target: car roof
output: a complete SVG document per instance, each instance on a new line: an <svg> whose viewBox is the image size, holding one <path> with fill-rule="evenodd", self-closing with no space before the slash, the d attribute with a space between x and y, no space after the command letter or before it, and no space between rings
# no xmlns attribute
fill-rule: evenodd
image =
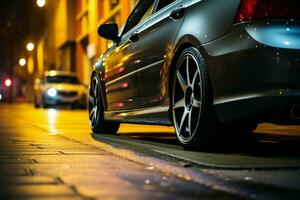
<svg viewBox="0 0 300 200"><path fill-rule="evenodd" d="M44 74L45 78L47 76L70 76L77 77L77 74L73 72L64 71L60 71L52 70L50 71L46 71Z"/></svg>

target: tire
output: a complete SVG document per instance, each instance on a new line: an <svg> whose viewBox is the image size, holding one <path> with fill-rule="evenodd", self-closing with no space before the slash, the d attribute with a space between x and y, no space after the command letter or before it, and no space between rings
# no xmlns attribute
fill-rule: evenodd
<svg viewBox="0 0 300 200"><path fill-rule="evenodd" d="M37 101L37 97L35 95L34 97L34 107L36 108L40 108L40 105Z"/></svg>
<svg viewBox="0 0 300 200"><path fill-rule="evenodd" d="M49 109L51 107L47 102L45 99L45 97L43 97L42 102L42 107L45 109Z"/></svg>
<svg viewBox="0 0 300 200"><path fill-rule="evenodd" d="M195 48L191 47L184 50L180 56L176 65L173 78L171 102L171 109L173 122L176 134L180 144L186 149L205 149L210 148L212 143L217 140L216 133L219 126L213 107L213 101L209 78L205 63L203 58L199 51Z"/></svg>
<svg viewBox="0 0 300 200"><path fill-rule="evenodd" d="M71 110L77 110L75 109L79 108L79 106L75 104L73 104L70 106Z"/></svg>
<svg viewBox="0 0 300 200"><path fill-rule="evenodd" d="M102 98L102 94L100 84L100 80L99 76L95 73L94 73L91 80L89 95L89 103L88 107L89 113L90 126L93 132L93 133L108 134L116 134L119 128L120 124L120 123L117 122L107 121L104 119L104 106Z"/></svg>

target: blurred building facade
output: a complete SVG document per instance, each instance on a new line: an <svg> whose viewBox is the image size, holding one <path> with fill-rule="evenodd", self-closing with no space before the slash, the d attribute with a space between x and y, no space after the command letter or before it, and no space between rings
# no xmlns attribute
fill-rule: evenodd
<svg viewBox="0 0 300 200"><path fill-rule="evenodd" d="M101 24L111 22L115 22L120 26L124 24L131 11L138 0L60 0L52 1L47 1L47 29L45 32L45 37L39 42L44 48L44 53L42 50L38 52L38 64L39 66L45 70L39 69L41 71L52 69L71 71L76 72L81 81L88 86L89 83L90 75L92 71L92 67L97 58L106 50L110 43L97 35L97 27Z"/></svg>

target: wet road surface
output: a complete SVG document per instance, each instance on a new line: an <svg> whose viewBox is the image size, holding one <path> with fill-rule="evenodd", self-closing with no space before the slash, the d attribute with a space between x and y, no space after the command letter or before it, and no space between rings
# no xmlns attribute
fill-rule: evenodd
<svg viewBox="0 0 300 200"><path fill-rule="evenodd" d="M268 124L263 124L257 129L256 140L249 142L235 141L222 147L216 147L214 152L193 152L184 150L177 144L172 127L130 125L126 124L122 126L117 136L91 134L87 119L88 113L84 110L50 109L34 109L32 105L25 104L17 105L10 105L0 104L0 199L167 199L300 199L300 126L276 126Z"/></svg>

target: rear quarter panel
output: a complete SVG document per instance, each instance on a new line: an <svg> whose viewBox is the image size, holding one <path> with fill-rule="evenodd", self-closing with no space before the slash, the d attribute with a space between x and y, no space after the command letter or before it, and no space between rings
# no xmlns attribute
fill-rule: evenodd
<svg viewBox="0 0 300 200"><path fill-rule="evenodd" d="M227 34L232 30L237 11L239 7L241 0L191 0L189 4L186 9L184 22L177 35L172 54L174 60L174 54L177 54L181 47L186 45L191 46L197 47L201 52L207 62L209 62L211 59L205 47L205 45L217 40ZM214 66L207 63L209 72L214 70Z"/></svg>
<svg viewBox="0 0 300 200"><path fill-rule="evenodd" d="M186 35L191 35L196 38L201 43L199 44L204 44L217 39L217 38L221 37L230 31L233 25L234 20L236 16L236 13L240 3L240 0L192 0L186 10L186 16L180 32L178 35L178 40Z"/></svg>

